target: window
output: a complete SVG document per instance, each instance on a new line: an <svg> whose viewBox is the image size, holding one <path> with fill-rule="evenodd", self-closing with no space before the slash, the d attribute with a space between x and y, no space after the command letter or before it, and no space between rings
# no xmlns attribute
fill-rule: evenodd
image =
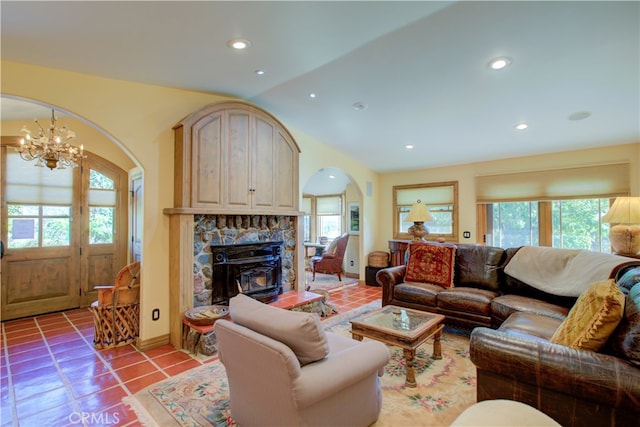
<svg viewBox="0 0 640 427"><path fill-rule="evenodd" d="M69 206L49 206L8 204L7 208L8 214L8 248L25 248L65 246L70 246L70 217L71 210Z"/></svg>
<svg viewBox="0 0 640 427"><path fill-rule="evenodd" d="M11 150L6 152L6 174L5 198L7 205L7 214L8 236L7 247L16 249L64 246L69 246L71 241L71 207L73 196L73 172L72 168L51 170L43 167L34 167L33 163L23 161L15 151Z"/></svg>
<svg viewBox="0 0 640 427"><path fill-rule="evenodd" d="M486 243L494 246L511 247L522 245L535 245L610 252L609 227L602 223L602 217L608 210L609 204L615 197L629 194L630 167L628 163L616 163L560 169L481 176L476 177L476 192L478 207L478 220L479 233L485 235Z"/></svg>
<svg viewBox="0 0 640 427"><path fill-rule="evenodd" d="M326 237L331 240L338 237L342 234L342 214L343 210L342 205L342 196L318 196L316 199L316 214L318 225L318 230L319 236Z"/></svg>
<svg viewBox="0 0 640 427"><path fill-rule="evenodd" d="M326 195L320 196L304 195L302 201L303 206L302 208L305 213L304 220L304 241L317 241L322 237L326 237L331 240L340 236L343 232L344 216L343 195Z"/></svg>
<svg viewBox="0 0 640 427"><path fill-rule="evenodd" d="M434 220L424 224L432 236L443 237L448 241L457 241L457 185L457 181L401 186L394 186L394 239L411 239L407 229L413 224L405 221L405 219L409 213L413 204L419 200L426 205Z"/></svg>
<svg viewBox="0 0 640 427"><path fill-rule="evenodd" d="M114 215L116 203L116 193L114 185L114 181L98 171L91 169L89 181L89 244L108 244L113 243L114 237Z"/></svg>
<svg viewBox="0 0 640 427"><path fill-rule="evenodd" d="M592 199L575 199L557 200L549 202L508 202L488 204L487 223L485 236L487 244L505 248L526 245L540 246L540 245L572 249L584 249L607 253L611 251L608 232L609 227L600 220L609 209L609 198L594 198Z"/></svg>

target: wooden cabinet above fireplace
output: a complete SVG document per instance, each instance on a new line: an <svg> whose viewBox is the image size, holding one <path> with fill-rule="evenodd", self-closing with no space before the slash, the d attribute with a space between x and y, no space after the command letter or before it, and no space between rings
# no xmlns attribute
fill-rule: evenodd
<svg viewBox="0 0 640 427"><path fill-rule="evenodd" d="M192 208L201 213L211 212L222 213L290 213L298 211L298 161L300 150L292 137L283 125L266 111L242 102L226 102L209 105L191 114L174 127L175 135L175 163L174 208Z"/></svg>

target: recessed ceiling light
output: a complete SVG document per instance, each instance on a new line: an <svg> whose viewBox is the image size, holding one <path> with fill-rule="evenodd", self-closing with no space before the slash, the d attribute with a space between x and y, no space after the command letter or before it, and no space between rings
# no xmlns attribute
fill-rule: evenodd
<svg viewBox="0 0 640 427"><path fill-rule="evenodd" d="M227 42L228 46L234 49L238 50L242 50L247 48L251 46L251 42L245 39L241 39L237 38L239 39L232 39Z"/></svg>
<svg viewBox="0 0 640 427"><path fill-rule="evenodd" d="M580 111L572 114L567 118L572 121L576 121L583 120L591 116L591 112L587 111Z"/></svg>
<svg viewBox="0 0 640 427"><path fill-rule="evenodd" d="M507 57L499 57L492 59L488 64L491 69L495 70L499 70L504 68L511 64L511 59Z"/></svg>
<svg viewBox="0 0 640 427"><path fill-rule="evenodd" d="M406 146L405 144L405 149L410 150L412 150L414 147L415 146L411 144L407 144Z"/></svg>
<svg viewBox="0 0 640 427"><path fill-rule="evenodd" d="M255 70L255 74L261 76L265 74L265 71L261 69L257 69L259 70Z"/></svg>
<svg viewBox="0 0 640 427"><path fill-rule="evenodd" d="M317 94L314 92L312 92L308 94L309 98L313 99L317 98Z"/></svg>
<svg viewBox="0 0 640 427"><path fill-rule="evenodd" d="M519 123L514 127L518 130L526 130L528 128L528 124L524 123Z"/></svg>
<svg viewBox="0 0 640 427"><path fill-rule="evenodd" d="M366 103L360 102L355 102L353 105L353 109L357 111L359 111L364 110L368 108L368 106Z"/></svg>
<svg viewBox="0 0 640 427"><path fill-rule="evenodd" d="M330 180L331 179L335 179L335 175L329 175Z"/></svg>

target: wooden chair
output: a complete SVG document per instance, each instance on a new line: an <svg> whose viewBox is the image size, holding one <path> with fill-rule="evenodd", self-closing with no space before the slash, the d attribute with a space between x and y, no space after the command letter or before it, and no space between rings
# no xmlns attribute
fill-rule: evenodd
<svg viewBox="0 0 640 427"><path fill-rule="evenodd" d="M98 348L111 348L133 343L139 335L139 298L140 276L140 262L134 262L122 268L116 276L114 285L97 286L93 289L98 290L98 300L92 303L91 307L94 314L94 345Z"/></svg>
<svg viewBox="0 0 640 427"><path fill-rule="evenodd" d="M343 269L343 260L349 237L349 233L344 233L343 235L333 241L322 254L322 256L315 256L311 258L311 262L313 274L312 280L315 281L316 272L331 274L337 274L340 282Z"/></svg>

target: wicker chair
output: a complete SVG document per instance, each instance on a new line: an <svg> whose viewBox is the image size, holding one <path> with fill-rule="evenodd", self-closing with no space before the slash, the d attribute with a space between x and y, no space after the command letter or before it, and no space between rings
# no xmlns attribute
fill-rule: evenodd
<svg viewBox="0 0 640 427"><path fill-rule="evenodd" d="M98 292L98 300L92 303L91 307L94 314L94 323L95 327L94 338L94 345L98 348L111 348L133 343L139 335L139 298L140 276L140 262L134 262L122 268L116 276L114 285L98 286L94 287Z"/></svg>

